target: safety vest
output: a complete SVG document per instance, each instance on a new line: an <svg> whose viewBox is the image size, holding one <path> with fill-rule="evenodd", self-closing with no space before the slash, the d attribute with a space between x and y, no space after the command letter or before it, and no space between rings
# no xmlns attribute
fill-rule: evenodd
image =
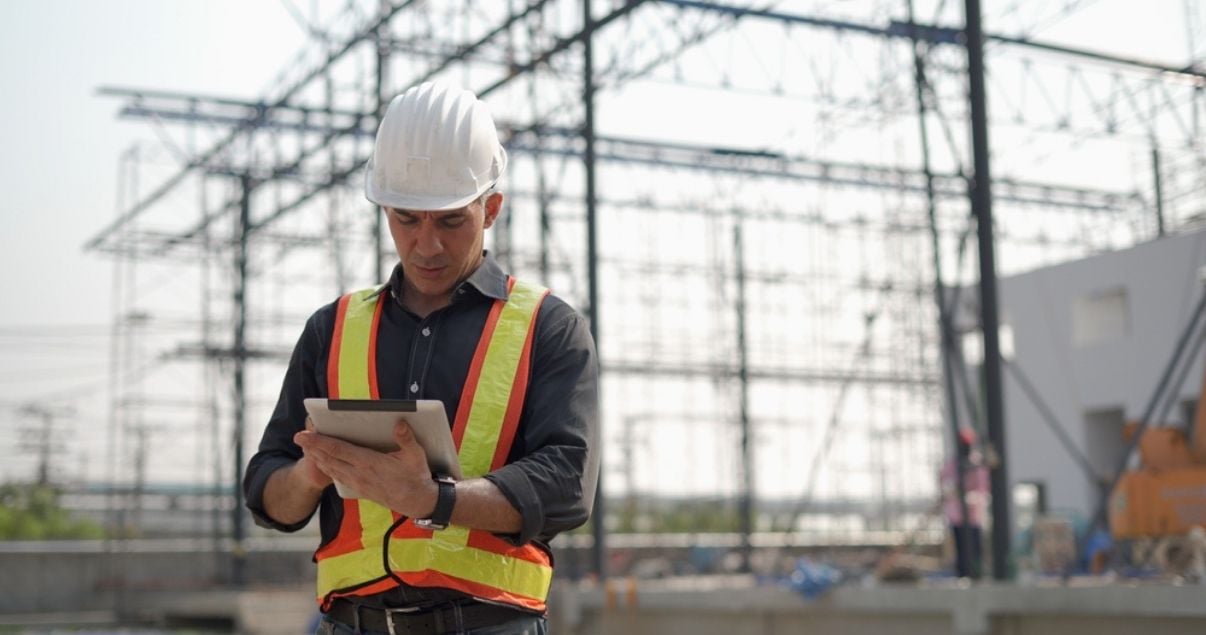
<svg viewBox="0 0 1206 635"><path fill-rule="evenodd" d="M367 499L342 500L343 512L338 534L316 552L318 603L325 612L336 597L371 595L397 587L401 581L413 586L451 588L480 599L543 612L552 575L550 554L533 544L517 547L487 532L453 525L435 532L414 526L413 521ZM504 466L517 430L528 381L535 317L548 289L508 278L509 298L493 302L469 370L452 427L463 478L475 478ZM330 398L379 399L376 365L376 342L383 302L379 289L368 289L344 295L339 301L328 361L328 393Z"/></svg>

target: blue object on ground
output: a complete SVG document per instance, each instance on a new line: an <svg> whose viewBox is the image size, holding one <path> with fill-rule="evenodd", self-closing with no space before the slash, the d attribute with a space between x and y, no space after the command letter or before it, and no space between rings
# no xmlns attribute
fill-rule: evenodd
<svg viewBox="0 0 1206 635"><path fill-rule="evenodd" d="M809 599L815 599L823 595L831 588L841 582L842 575L839 570L831 566L803 557L796 561L796 565L788 580L789 586Z"/></svg>

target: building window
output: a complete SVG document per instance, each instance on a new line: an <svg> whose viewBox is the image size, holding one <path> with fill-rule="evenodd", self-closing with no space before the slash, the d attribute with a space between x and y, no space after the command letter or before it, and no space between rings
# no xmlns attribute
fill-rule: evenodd
<svg viewBox="0 0 1206 635"><path fill-rule="evenodd" d="M1121 407L1091 411L1084 413L1085 449L1088 460L1098 478L1112 478L1126 452L1128 444L1124 434L1125 420L1125 411Z"/></svg>
<svg viewBox="0 0 1206 635"><path fill-rule="evenodd" d="M1075 299L1072 306L1072 342L1074 347L1081 348L1104 342L1121 339L1128 335L1130 329L1128 299L1126 288L1120 286L1093 292Z"/></svg>

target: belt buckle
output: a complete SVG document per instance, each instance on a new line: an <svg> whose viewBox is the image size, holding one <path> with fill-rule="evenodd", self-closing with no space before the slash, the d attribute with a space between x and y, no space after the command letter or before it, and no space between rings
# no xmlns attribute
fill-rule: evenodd
<svg viewBox="0 0 1206 635"><path fill-rule="evenodd" d="M401 608L388 608L384 609L388 632L392 635L401 635L395 628L394 616L398 614L414 614L422 611L421 607L405 607Z"/></svg>

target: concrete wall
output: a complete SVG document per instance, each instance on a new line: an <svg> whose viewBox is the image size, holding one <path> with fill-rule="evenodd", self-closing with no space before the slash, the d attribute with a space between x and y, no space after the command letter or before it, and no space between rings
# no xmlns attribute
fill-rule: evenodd
<svg viewBox="0 0 1206 635"><path fill-rule="evenodd" d="M193 591L221 588L230 578L229 557L224 553L214 553L212 541L134 541L111 544L89 541L52 543L0 543L0 615L70 611L123 610L126 598L142 592ZM299 550L259 549L247 553L247 582L249 586L312 585L314 575L309 552Z"/></svg>
<svg viewBox="0 0 1206 635"><path fill-rule="evenodd" d="M660 633L771 635L787 634L900 635L1121 635L1125 634L1166 635L1206 632L1206 587L1114 586L1091 588L993 586L930 588L884 586L873 588L841 587L819 600L810 601L785 588L730 581L709 587L699 584L677 586L678 582L644 582L633 586L621 581L604 588L563 588L557 596L555 632L570 632L582 635L640 635Z"/></svg>
<svg viewBox="0 0 1206 635"><path fill-rule="evenodd" d="M1002 279L1000 285L1001 320L1012 328L1016 363L1040 393L1063 427L1104 477L1112 476L1114 454L1121 446L1117 429L1108 425L1109 416L1092 417L1092 413L1120 409L1127 420L1140 418L1165 366L1203 291L1197 272L1206 262L1206 231L1160 239L1122 251L1104 254ZM1097 489L1074 462L1011 375L1005 371L1005 407L1008 465L1011 482L1038 481L1045 485L1050 509L1089 516L1097 500ZM1124 335L1088 344L1075 344L1074 315L1077 300L1117 288L1125 289L1128 326ZM1179 393L1178 402L1198 398L1202 375L1201 355L1194 356L1192 369ZM1169 420L1181 420L1179 407L1170 412ZM965 301L974 301L975 292L964 292Z"/></svg>

